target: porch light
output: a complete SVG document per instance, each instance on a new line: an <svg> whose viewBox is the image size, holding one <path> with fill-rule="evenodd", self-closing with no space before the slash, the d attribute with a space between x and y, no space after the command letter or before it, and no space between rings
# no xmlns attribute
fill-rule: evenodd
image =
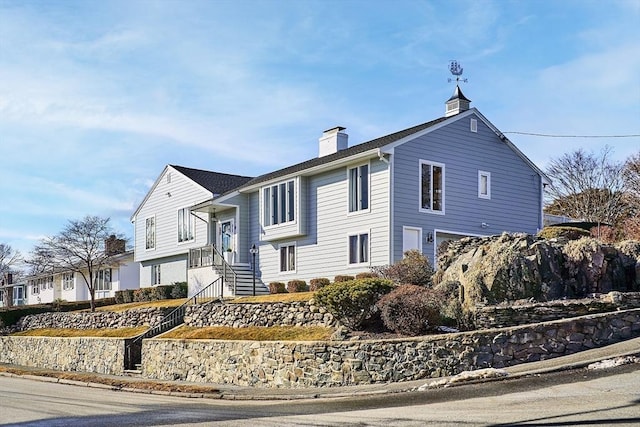
<svg viewBox="0 0 640 427"><path fill-rule="evenodd" d="M255 244L254 243L250 249L250 252L252 256L252 266L253 288L253 296L257 295L256 294L256 255L257 255L259 251Z"/></svg>

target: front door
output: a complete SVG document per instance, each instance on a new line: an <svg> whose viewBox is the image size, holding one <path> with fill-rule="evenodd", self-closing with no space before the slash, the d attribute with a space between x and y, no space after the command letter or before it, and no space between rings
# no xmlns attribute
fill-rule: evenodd
<svg viewBox="0 0 640 427"><path fill-rule="evenodd" d="M228 220L225 220L220 223L220 243L219 248L225 259L226 263L233 264L235 261L235 254L237 249L235 243L235 227L233 218Z"/></svg>

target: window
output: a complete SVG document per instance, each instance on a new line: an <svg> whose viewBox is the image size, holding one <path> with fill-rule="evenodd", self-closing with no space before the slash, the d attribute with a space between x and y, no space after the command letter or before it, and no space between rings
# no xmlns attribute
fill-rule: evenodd
<svg viewBox="0 0 640 427"><path fill-rule="evenodd" d="M474 133L477 133L477 120L472 118L471 120L470 118L470 131Z"/></svg>
<svg viewBox="0 0 640 427"><path fill-rule="evenodd" d="M40 280L32 280L31 282L30 280L32 287L32 294L39 294L40 292Z"/></svg>
<svg viewBox="0 0 640 427"><path fill-rule="evenodd" d="M295 220L295 180L289 181L263 188L263 199L264 225L267 226L291 222Z"/></svg>
<svg viewBox="0 0 640 427"><path fill-rule="evenodd" d="M68 273L63 273L62 282L64 291L65 290L70 290L74 289L74 275L73 271Z"/></svg>
<svg viewBox="0 0 640 427"><path fill-rule="evenodd" d="M424 212L444 213L444 181L445 165L438 163L420 160L421 183L420 192L420 210Z"/></svg>
<svg viewBox="0 0 640 427"><path fill-rule="evenodd" d="M112 284L111 280L112 270L109 268L103 269L98 271L95 275L94 284L94 289L97 291L108 291L112 289Z"/></svg>
<svg viewBox="0 0 640 427"><path fill-rule="evenodd" d="M369 165L368 164L348 169L349 201L349 212L353 212L357 211L366 210L369 208Z"/></svg>
<svg viewBox="0 0 640 427"><path fill-rule="evenodd" d="M160 264L156 264L151 266L151 284L154 285L160 285L161 283L161 266Z"/></svg>
<svg viewBox="0 0 640 427"><path fill-rule="evenodd" d="M491 199L491 176L490 172L478 171L478 198Z"/></svg>
<svg viewBox="0 0 640 427"><path fill-rule="evenodd" d="M193 230L194 226L194 222L193 217L190 212L189 208L185 208L178 210L178 242L184 242L193 240L194 238Z"/></svg>
<svg viewBox="0 0 640 427"><path fill-rule="evenodd" d="M350 235L349 238L349 264L360 264L369 262L369 233L360 233L362 234Z"/></svg>
<svg viewBox="0 0 640 427"><path fill-rule="evenodd" d="M280 245L280 272L290 272L295 271L296 267L295 250L296 246L293 244Z"/></svg>
<svg viewBox="0 0 640 427"><path fill-rule="evenodd" d="M154 249L155 247L155 217L150 217L146 219L146 239L145 248L148 249Z"/></svg>

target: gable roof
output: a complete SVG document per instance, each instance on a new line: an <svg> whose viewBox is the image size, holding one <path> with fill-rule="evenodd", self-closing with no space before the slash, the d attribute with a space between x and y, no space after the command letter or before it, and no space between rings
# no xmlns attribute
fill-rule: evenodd
<svg viewBox="0 0 640 427"><path fill-rule="evenodd" d="M361 153L383 147L415 133L429 128L438 124L449 118L442 117L437 119L369 141L361 143L322 157L317 157L285 168L259 176L245 183L242 187L248 187L280 177L299 172L307 169L326 164Z"/></svg>
<svg viewBox="0 0 640 427"><path fill-rule="evenodd" d="M253 179L253 177L234 175L185 167L174 165L168 165L173 168L204 188L213 193L214 195L221 194L241 186L249 181Z"/></svg>
<svg viewBox="0 0 640 427"><path fill-rule="evenodd" d="M155 189L167 170L170 168L183 175L197 185L212 193L212 197L228 192L243 185L248 181L252 179L252 177L228 174L191 168L175 165L167 165L158 177L132 215L129 221L133 222L137 216L139 211L148 199L150 195Z"/></svg>

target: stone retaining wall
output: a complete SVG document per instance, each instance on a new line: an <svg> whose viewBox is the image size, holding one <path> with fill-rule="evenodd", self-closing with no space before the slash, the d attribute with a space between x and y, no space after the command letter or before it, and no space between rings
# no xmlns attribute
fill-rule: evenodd
<svg viewBox="0 0 640 427"><path fill-rule="evenodd" d="M94 372L103 374L122 375L124 368L124 339L116 338L104 338L82 337L72 338L42 337L0 336L0 362L24 366L35 367L64 371Z"/></svg>
<svg viewBox="0 0 640 427"><path fill-rule="evenodd" d="M24 316L17 323L15 329L19 331L44 328L83 329L116 328L146 326L154 326L160 323L165 314L170 312L173 308L143 308L119 312L100 311L92 312L50 312Z"/></svg>
<svg viewBox="0 0 640 427"><path fill-rule="evenodd" d="M310 302L268 303L253 304L247 303L224 303L217 302L199 305L187 306L184 321L187 326L200 327L215 326L240 327L259 326L263 327L280 326L317 326L332 327L338 325L333 316L324 309Z"/></svg>
<svg viewBox="0 0 640 427"><path fill-rule="evenodd" d="M154 379L220 383L262 387L320 387L353 385L412 380L452 375L463 371L489 367L497 368L561 356L614 343L640 335L640 309L591 315L570 319L525 326L414 338L377 341L275 342L149 339L143 341L143 376Z"/></svg>
<svg viewBox="0 0 640 427"><path fill-rule="evenodd" d="M586 315L588 314L610 312L636 308L640 308L640 292L629 293L611 292L588 299L565 300L517 305L505 305L480 307L476 310L474 323L477 329L498 328L544 322Z"/></svg>

